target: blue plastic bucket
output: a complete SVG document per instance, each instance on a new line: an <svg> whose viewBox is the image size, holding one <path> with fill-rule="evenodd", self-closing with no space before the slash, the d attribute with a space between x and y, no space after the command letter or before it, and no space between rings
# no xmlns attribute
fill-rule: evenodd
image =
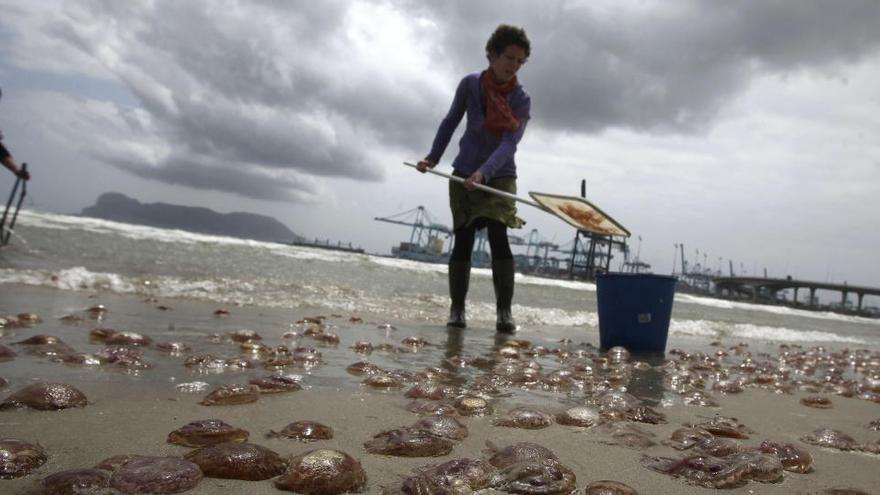
<svg viewBox="0 0 880 495"><path fill-rule="evenodd" d="M597 299L601 349L606 349L616 346L622 346L633 352L665 352L676 282L675 277L649 274L605 273L597 275Z"/></svg>

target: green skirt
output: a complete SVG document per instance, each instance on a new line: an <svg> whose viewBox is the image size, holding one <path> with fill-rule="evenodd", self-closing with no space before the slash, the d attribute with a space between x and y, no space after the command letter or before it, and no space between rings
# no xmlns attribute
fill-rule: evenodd
<svg viewBox="0 0 880 495"><path fill-rule="evenodd" d="M461 183L449 180L449 188L450 206L453 219L453 229L458 230L468 226L478 218L485 218L499 221L511 228L520 228L527 222L516 216L517 209L514 200L479 190L468 191ZM515 176L491 178L486 185L515 195L517 190Z"/></svg>

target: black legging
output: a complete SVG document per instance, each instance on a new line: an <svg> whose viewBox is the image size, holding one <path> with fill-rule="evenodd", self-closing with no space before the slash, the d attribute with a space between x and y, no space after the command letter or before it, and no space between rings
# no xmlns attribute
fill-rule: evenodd
<svg viewBox="0 0 880 495"><path fill-rule="evenodd" d="M480 217L476 219L468 226L454 231L455 239L450 261L459 261L470 262L474 243L476 231L485 227L487 230L491 253L492 260L504 260L513 258L507 235L507 226L499 221Z"/></svg>

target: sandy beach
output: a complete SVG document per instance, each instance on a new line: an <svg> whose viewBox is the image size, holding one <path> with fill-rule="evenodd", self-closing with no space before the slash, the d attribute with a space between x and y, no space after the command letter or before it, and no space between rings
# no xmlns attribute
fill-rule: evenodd
<svg viewBox="0 0 880 495"><path fill-rule="evenodd" d="M199 374L183 366L183 357L169 357L148 348L144 356L153 367L136 373L56 363L29 355L13 343L38 334L58 336L81 352L93 352L103 346L88 342L88 331L99 326L139 332L157 341L184 340L200 346L200 351L236 355L237 345L212 343L209 336L246 328L258 331L266 345L291 344L282 335L297 328L296 320L320 314L322 308L310 307L295 311L248 306L230 307L228 317L215 317L216 304L192 300L144 301L140 298L92 291L60 291L34 287L3 285L2 314L33 312L43 317L43 323L29 328L3 329L0 343L16 348L17 358L0 364L0 375L10 383L0 390L0 398L35 379L72 384L88 396L88 406L58 411L0 410L0 435L40 444L46 449L50 460L27 476L0 482L1 493L25 493L42 478L60 470L89 467L110 456L124 454L177 456L190 450L165 442L169 432L193 420L216 418L250 432L250 440L286 456L317 448L341 449L361 461L369 479L365 493L380 493L384 487L394 487L416 467L460 457L479 458L488 440L499 446L525 441L547 446L576 474L579 494L589 482L608 478L628 484L642 494L703 494L708 490L647 469L639 463L643 454L681 458L681 453L659 443L683 424L720 415L736 418L754 431L742 444L755 447L764 440L795 443L807 448L814 458L814 471L806 474L785 473L783 482L768 484L750 482L725 493L773 494L812 493L831 487L853 487L872 493L876 486L880 455L839 451L808 445L797 439L821 426L839 429L863 443L879 441L880 433L869 429L867 423L880 418L880 403L825 394L834 403L831 409L808 408L799 402L808 393L776 394L755 388L728 395L714 393L720 408L689 406L672 399L668 392L657 392L654 408L666 415L667 424L639 425L656 435L657 445L643 449L607 444L599 429L554 425L536 431L492 426L493 417L524 402L554 414L589 401L583 392L518 393L495 400L495 416L462 418L470 435L457 443L450 455L434 458L389 457L367 453L362 444L380 431L412 424L418 417L405 409L404 389L390 392L369 389L361 385L362 378L345 373L344 366L363 359L385 366L415 370L438 365L450 352L445 328L404 321L386 321L379 315L365 313L327 316L327 327L342 338L338 347L316 347L324 354L325 364L310 371L289 370L302 375L303 391L264 396L252 404L207 407L198 403L206 393L183 393L174 388L178 382L201 380L214 384L246 382L249 377L266 374L265 369ZM319 421L334 428L334 439L310 443L264 436L302 418ZM416 353L385 356L378 352L364 358L348 348L354 341L396 342L415 335L435 344ZM278 493L271 480L253 482L205 478L191 493ZM490 356L496 350L479 347L490 340L494 330L474 327L465 331L461 354ZM57 319L100 303L110 309L102 322L86 320L76 325L63 324ZM527 335L534 345L553 346L560 336L551 331ZM594 331L570 337L574 344L598 344ZM707 341L703 353L718 350ZM548 356L536 360L549 365L554 359ZM364 322L349 322L354 315ZM479 493L501 493L490 489Z"/></svg>

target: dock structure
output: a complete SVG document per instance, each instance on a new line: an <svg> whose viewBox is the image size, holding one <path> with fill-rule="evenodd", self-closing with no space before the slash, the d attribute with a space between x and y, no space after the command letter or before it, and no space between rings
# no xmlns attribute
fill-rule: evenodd
<svg viewBox="0 0 880 495"><path fill-rule="evenodd" d="M375 217L374 220L405 226L412 227L409 242L403 242L392 248L392 255L403 258L432 262L447 262L450 252L444 249L445 244L451 245L450 239L454 236L452 229L434 220L433 216L422 206L420 205L413 209L387 217Z"/></svg>
<svg viewBox="0 0 880 495"><path fill-rule="evenodd" d="M610 262L615 257L613 250L619 250L623 255L623 264L624 271L632 271L632 267L624 267L627 263L631 263L629 256L629 248L625 238L619 241L610 235L577 229L570 253L571 257L569 261L568 277L574 279L595 280L597 273L610 271ZM580 198L586 198L586 180L582 179L580 186ZM643 268L649 271L650 265L645 264L645 266L636 268L636 273Z"/></svg>
<svg viewBox="0 0 880 495"><path fill-rule="evenodd" d="M857 303L854 310L862 313L865 295L880 296L880 288L853 285L800 280L789 278L733 277L715 277L714 282L716 295L739 296L746 296L757 302L762 297L774 301L778 301L778 292L789 289L793 290L793 303L797 305L797 296L799 289L809 290L810 297L807 306L813 308L818 306L816 295L816 290L826 290L841 293L840 308L845 308L850 294L855 294L857 298Z"/></svg>
<svg viewBox="0 0 880 495"><path fill-rule="evenodd" d="M511 246L521 246L525 248L525 254L514 254L514 258L516 262L517 269L523 273L550 274L556 273L559 269L560 260L550 254L558 251L559 245L551 241L545 240L537 229L531 229L527 236L518 236L509 233L508 238Z"/></svg>
<svg viewBox="0 0 880 495"><path fill-rule="evenodd" d="M523 273L583 280L595 280L597 273L611 271L611 262L619 251L622 255L621 270L635 273L650 272L650 265L639 260L637 254L635 259L630 259L630 251L626 241L616 239L611 235L576 229L573 241L562 245L544 239L537 229L532 229L526 237L508 233L509 245L524 248L526 253L513 253L518 271ZM438 263L448 262L456 234L452 229L435 221L422 205L414 209L386 217L375 217L373 220L412 227L410 240L392 248L392 256ZM471 264L475 267L485 267L491 265L491 255L486 249L488 242L485 229L481 229L476 232ZM586 181L582 179L580 197L586 198Z"/></svg>
<svg viewBox="0 0 880 495"><path fill-rule="evenodd" d="M414 260L438 263L448 263L455 237L454 231L449 227L436 221L434 216L427 211L423 205L416 208L386 217L375 217L374 220L403 226L412 227L409 241L400 242L398 246L392 247L392 256ZM559 250L558 245L543 238L537 229L532 229L526 237L508 233L508 238L511 245L525 249L525 254L514 253L518 268L522 272L542 274L556 274L561 271L559 259L550 254ZM479 229L475 235L471 261L473 267L487 267L491 265L491 257L488 251L488 239L485 229Z"/></svg>
<svg viewBox="0 0 880 495"><path fill-rule="evenodd" d="M568 276L572 279L595 280L597 273L611 271L611 260L615 257L614 250L618 250L623 254L625 262L629 259L629 249L625 240L617 240L610 236L577 229L570 253Z"/></svg>

